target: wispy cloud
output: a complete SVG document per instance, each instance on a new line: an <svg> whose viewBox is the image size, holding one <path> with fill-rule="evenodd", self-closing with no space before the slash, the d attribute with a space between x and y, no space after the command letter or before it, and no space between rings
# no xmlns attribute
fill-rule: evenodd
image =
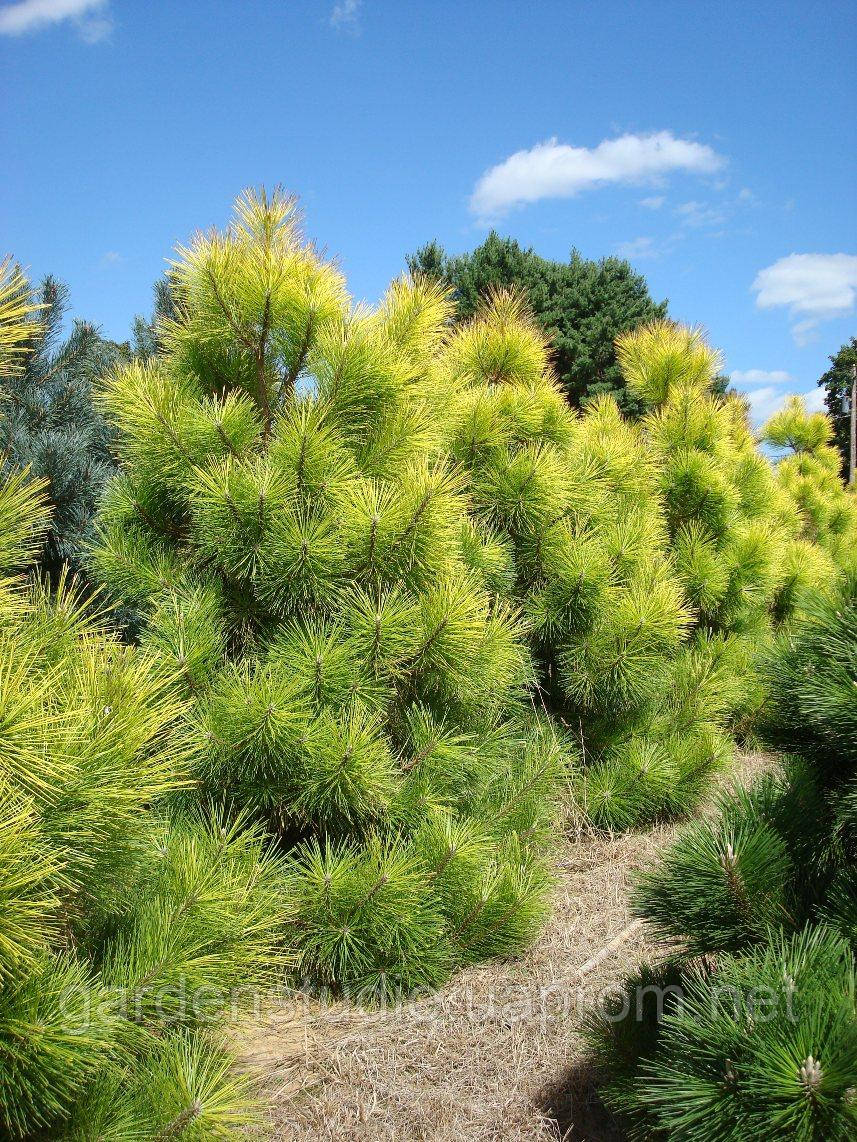
<svg viewBox="0 0 857 1142"><path fill-rule="evenodd" d="M659 257L662 252L653 238L649 236L641 236L634 239L618 243L614 248L614 252L621 257L633 260L649 259Z"/></svg>
<svg viewBox="0 0 857 1142"><path fill-rule="evenodd" d="M106 38L112 30L113 24L109 10L109 0L19 0L19 2L0 8L0 34L10 36L25 35L68 20L73 21L82 39L88 43L95 43Z"/></svg>
<svg viewBox="0 0 857 1142"><path fill-rule="evenodd" d="M340 0L333 7L329 21L331 26L338 31L354 35L360 32L360 11L362 0Z"/></svg>
<svg viewBox="0 0 857 1142"><path fill-rule="evenodd" d="M123 256L118 251L107 251L102 257L99 264L101 268L111 268L120 265L124 260Z"/></svg>
<svg viewBox="0 0 857 1142"><path fill-rule="evenodd" d="M478 181L470 200L470 210L480 218L488 219L499 216L516 206L549 198L571 197L583 190L611 183L638 184L660 179L672 172L679 171L704 174L719 170L726 161L709 146L692 140L679 138L668 130L645 135L629 134L603 141L594 148L576 147L560 143L554 138L517 152L484 173Z"/></svg>
<svg viewBox="0 0 857 1142"><path fill-rule="evenodd" d="M678 205L675 212L679 219L681 225L693 228L709 228L723 225L726 220L726 213L722 208L697 201L692 200Z"/></svg>
<svg viewBox="0 0 857 1142"><path fill-rule="evenodd" d="M742 390L750 406L750 419L755 427L759 427L767 421L784 403L786 394L772 384L748 390Z"/></svg>
<svg viewBox="0 0 857 1142"><path fill-rule="evenodd" d="M756 305L760 308L786 307L794 321L792 333L797 345L806 344L814 338L817 327L821 322L850 314L857 302L857 256L844 253L829 254L792 254L782 258L758 273L751 288L756 294Z"/></svg>
<svg viewBox="0 0 857 1142"><path fill-rule="evenodd" d="M750 385L773 384L777 385L788 384L793 379L788 372L780 370L747 369L749 370L733 370L730 374L731 381L738 385Z"/></svg>
<svg viewBox="0 0 857 1142"><path fill-rule="evenodd" d="M749 402L751 423L758 428L783 407L788 396L793 395L794 389L784 390L774 386L764 386L742 392ZM809 412L824 411L824 391L817 386L813 390L796 394L802 398Z"/></svg>
<svg viewBox="0 0 857 1142"><path fill-rule="evenodd" d="M667 256L683 243L698 235L715 239L721 238L733 231L729 229L745 208L753 204L748 192L718 197L713 201L690 200L676 205L662 215L674 218L675 222L669 232L657 238L641 237L619 243L614 249L614 253L632 260L651 259ZM660 210L667 200L664 194L641 199L639 205L652 210Z"/></svg>

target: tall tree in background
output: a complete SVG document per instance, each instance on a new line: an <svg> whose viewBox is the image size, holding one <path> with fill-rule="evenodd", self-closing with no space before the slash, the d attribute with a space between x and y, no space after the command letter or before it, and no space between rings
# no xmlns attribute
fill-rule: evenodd
<svg viewBox="0 0 857 1142"><path fill-rule="evenodd" d="M850 474L848 469L849 461L849 444L850 398L852 383L852 366L857 365L857 337L852 337L849 341L842 345L837 353L829 358L831 366L819 379L818 384L826 389L825 402L834 430L834 443L841 454L843 475L847 478Z"/></svg>
<svg viewBox="0 0 857 1142"><path fill-rule="evenodd" d="M626 260L611 257L592 262L573 250L568 263L553 262L492 231L484 242L471 253L450 257L437 242L430 242L407 259L409 270L442 280L453 288L458 322L473 317L481 299L493 288L514 288L525 293L535 317L550 338L554 353L553 365L562 388L573 407L579 407L590 397L613 392L622 410L634 416L642 414L643 404L627 390L615 356L614 340L619 334L666 315L667 302L654 303L645 280Z"/></svg>
<svg viewBox="0 0 857 1142"><path fill-rule="evenodd" d="M45 278L32 304L38 319L30 323L19 368L3 376L0 392L0 475L27 468L32 476L47 480L53 517L38 559L48 573L55 576L64 561L76 566L81 549L89 537L91 520L104 482L115 466L109 451L110 433L92 401L92 382L126 353L127 348L102 338L94 325L77 319L68 337L63 337L63 325L68 309L68 289L51 276Z"/></svg>

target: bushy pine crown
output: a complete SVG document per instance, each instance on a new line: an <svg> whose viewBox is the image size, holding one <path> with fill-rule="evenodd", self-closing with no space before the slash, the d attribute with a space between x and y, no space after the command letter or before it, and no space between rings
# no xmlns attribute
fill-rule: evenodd
<svg viewBox="0 0 857 1142"><path fill-rule="evenodd" d="M519 609L499 591L509 576L509 555L487 519L476 513L455 445L471 392L487 392L507 367L520 372L522 389L538 381L546 352L509 298L498 298L490 335L450 342L448 296L426 280L396 281L376 311L352 305L340 274L303 241L294 199L249 191L238 200L230 228L197 236L170 270L175 312L158 330L163 356L118 370L104 387L103 406L118 430L122 471L106 494L92 566L137 617L141 643L175 671L191 708L188 726L196 790L255 813L293 855L294 944L301 971L313 980L370 993L435 982L457 963L512 950L529 938L541 913L545 881L537 850L553 814L554 792L567 752L529 699L532 666Z"/></svg>
<svg viewBox="0 0 857 1142"><path fill-rule="evenodd" d="M304 688L307 702L343 708L366 725L385 717L391 701L439 702L481 717L521 694L529 669L516 618L489 595L478 559L484 545L471 520L464 479L440 449L449 416L431 382L435 360L443 343L449 303L437 286L397 281L377 312L351 309L340 274L301 242L293 199L247 194L236 203L236 221L227 233L200 236L172 269L179 316L163 330L169 349L163 360L119 370L105 388L104 404L121 433L122 476L112 485L102 515L103 537L94 558L106 581L146 613L146 640L172 652L192 688L209 681L223 660L252 656L259 671Z"/></svg>
<svg viewBox="0 0 857 1142"><path fill-rule="evenodd" d="M796 521L800 540L810 544L832 564L852 571L857 569L857 501L853 489L843 486L840 475L840 458L836 447L830 443L833 429L829 418L825 414L808 412L802 398L795 396L762 427L761 436L766 443L787 451L777 465L778 491L785 510Z"/></svg>
<svg viewBox="0 0 857 1142"><path fill-rule="evenodd" d="M267 853L260 833L199 813L181 817L166 812L165 798L188 782L186 747L176 733L186 704L153 659L122 645L81 602L69 580L60 579L53 594L18 574L42 543L49 519L43 485L18 474L0 482L0 925L0 1133L10 1138L171 1137L181 1122L193 1137L219 1137L231 1122L249 1121L248 1083L229 1074L230 1057L206 1035L206 1019L230 1006L234 988L275 983L284 963L279 945L286 914L282 867Z"/></svg>
<svg viewBox="0 0 857 1142"><path fill-rule="evenodd" d="M741 398L720 396L713 387L720 360L699 331L661 321L621 336L616 349L628 385L649 411L636 423L625 421L612 397L593 400L580 417L570 415L556 394L535 330L525 339L515 328L514 350L498 348L510 299L489 298L482 312L452 338L443 360L458 378L473 376L480 361L491 384L466 388L459 398L461 421L453 440L453 454L469 469L474 505L510 554L509 588L528 618L543 700L566 724L577 727L587 763L575 779L578 799L590 819L616 828L692 806L712 769L722 764L732 749L727 727L750 717L761 696L751 668L756 645L835 573L829 553L805 532L797 507L779 484L769 461L758 452Z"/></svg>

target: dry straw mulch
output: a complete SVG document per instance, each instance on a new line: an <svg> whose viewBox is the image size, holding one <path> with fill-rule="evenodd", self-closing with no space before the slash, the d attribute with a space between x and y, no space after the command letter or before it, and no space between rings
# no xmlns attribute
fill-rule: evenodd
<svg viewBox="0 0 857 1142"><path fill-rule="evenodd" d="M346 1139L506 1142L568 1139L577 1142L618 1142L623 1136L597 1097L597 1077L588 1070L579 1024L584 1008L606 994L640 961L663 953L628 909L628 890L634 872L655 860L674 834L677 826L661 826L651 831L618 836L557 836L556 884L551 918L540 938L523 958L461 971L439 992L395 1009L368 1011L345 1004L323 1005L301 994L265 1005L257 1016L236 1030L244 1065L261 1075L262 1096L270 1108L272 1138L293 1140ZM763 755L744 755L729 780L747 781L770 763Z"/></svg>

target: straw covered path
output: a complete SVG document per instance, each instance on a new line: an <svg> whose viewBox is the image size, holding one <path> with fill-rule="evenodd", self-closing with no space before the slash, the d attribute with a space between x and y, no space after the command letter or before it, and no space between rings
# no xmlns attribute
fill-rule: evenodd
<svg viewBox="0 0 857 1142"><path fill-rule="evenodd" d="M235 1028L244 1066L260 1075L262 1096L269 1107L273 1138L293 1140L343 1139L456 1142L568 1141L617 1142L624 1137L597 1097L597 1078L587 1066L579 1026L583 1010L608 992L641 960L662 954L642 923L631 917L628 892L634 873L655 860L679 827L671 825L615 837L559 835L555 855L556 881L552 914L540 938L523 958L460 971L441 991L397 1009L368 1011L345 1004L325 1006L302 994L263 1008L259 1016ZM745 783L771 763L763 754L744 754L728 779Z"/></svg>

